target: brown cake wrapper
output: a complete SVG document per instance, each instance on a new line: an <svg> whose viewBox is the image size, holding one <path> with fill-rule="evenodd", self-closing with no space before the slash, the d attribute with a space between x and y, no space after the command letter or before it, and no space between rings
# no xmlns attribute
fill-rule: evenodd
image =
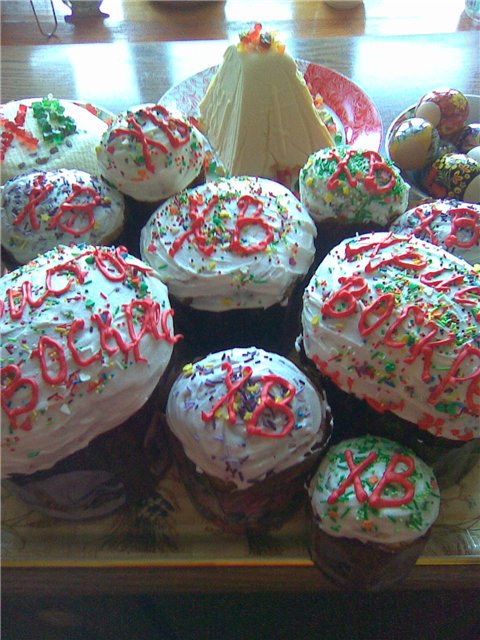
<svg viewBox="0 0 480 640"><path fill-rule="evenodd" d="M239 534L262 533L279 528L303 505L306 497L305 485L315 468L327 446L330 435L327 428L322 442L318 444L318 449L303 461L277 474L272 475L246 489L238 489L233 485L198 471L195 464L186 456L180 442L166 427L171 451L180 476L194 506L201 515L225 532Z"/></svg>
<svg viewBox="0 0 480 640"><path fill-rule="evenodd" d="M332 536L319 529L311 508L308 502L306 512L307 534L307 546L311 559L319 570L335 585L349 591L374 592L384 590L400 583L407 578L423 550L430 535L430 531L411 542L402 544L388 546L369 542L365 543L358 540Z"/></svg>
<svg viewBox="0 0 480 640"><path fill-rule="evenodd" d="M35 510L60 519L81 520L103 517L124 506L142 501L154 493L156 484L166 473L172 463L164 431L158 428L160 418L159 399L160 383L156 390L142 407L131 417L115 428L94 438L86 447L56 463L53 467L29 475L17 474L3 481L10 491Z"/></svg>

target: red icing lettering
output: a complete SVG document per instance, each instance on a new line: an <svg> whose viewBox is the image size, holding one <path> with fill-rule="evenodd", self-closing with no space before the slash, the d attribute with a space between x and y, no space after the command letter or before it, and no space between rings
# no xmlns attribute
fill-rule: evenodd
<svg viewBox="0 0 480 640"><path fill-rule="evenodd" d="M374 489L369 498L369 504L372 508L377 509L402 506L409 503L414 499L415 487L407 478L412 475L415 470L415 463L411 456L395 453L392 457L387 466L384 474ZM404 495L400 497L392 498L381 497L384 490L388 485L400 485L404 490ZM397 466L401 463L405 464L408 467L402 471L396 471Z"/></svg>
<svg viewBox="0 0 480 640"><path fill-rule="evenodd" d="M354 259L357 255L365 253L372 250L370 257L375 257L380 251L384 249L400 243L404 243L405 239L400 237L396 237L390 232L386 237L379 241L374 241L368 240L364 242L359 242L355 241L346 245L345 250L345 255L348 260Z"/></svg>
<svg viewBox="0 0 480 640"><path fill-rule="evenodd" d="M291 401L295 394L295 388L286 380L273 374L261 376L259 382L262 387L259 401L251 415L246 428L248 434L260 436L278 438L284 437L293 429L295 422L294 416L290 406ZM201 417L204 422L213 419L217 411L225 404L227 405L228 419L229 423L233 425L237 419L237 412L235 407L236 399L236 394L252 375L252 368L247 366L243 369L241 377L234 382L232 380L233 369L230 363L224 362L221 370L226 370L225 383L227 391L214 405L209 412L202 411ZM280 432L270 431L258 424L260 417L266 409L283 413L286 418L286 424ZM271 396L272 388L277 385L286 389L286 394L280 398Z"/></svg>
<svg viewBox="0 0 480 640"><path fill-rule="evenodd" d="M250 420L247 425L247 432L255 435L259 435L267 437L280 438L288 434L293 428L295 423L295 419L292 411L289 405L295 394L295 387L279 376L273 375L266 375L261 378L263 385L261 393L260 403L256 407ZM279 432L268 431L258 425L258 418L264 412L266 408L283 413L287 420L283 429ZM275 399L270 396L270 391L275 385L279 385L287 389L286 395L280 399Z"/></svg>
<svg viewBox="0 0 480 640"><path fill-rule="evenodd" d="M16 320L21 318L26 304L35 309L40 307L43 303L48 294L45 292L35 300L32 295L32 284L28 280L22 283L21 288L16 290L10 289L6 290L8 301L8 308L11 319Z"/></svg>
<svg viewBox="0 0 480 640"><path fill-rule="evenodd" d="M331 504L337 501L339 497L341 497L349 486L353 483L355 493L358 500L361 504L369 498L363 487L359 476L371 463L377 459L377 452L371 451L365 459L356 465L354 462L351 450L345 449L344 456L350 471L349 475L343 481L338 488L333 491L327 499L327 503Z"/></svg>
<svg viewBox="0 0 480 640"><path fill-rule="evenodd" d="M423 270L428 263L427 260L418 253L412 249L407 249L404 253L390 256L382 259L378 262L374 264L373 260L366 265L365 272L370 273L390 264L402 268L402 269Z"/></svg>
<svg viewBox="0 0 480 640"><path fill-rule="evenodd" d="M327 300L322 307L322 314L335 317L345 317L350 315L354 312L357 305L357 300L368 290L368 286L365 280L359 276L352 276L347 278L342 277L338 280L343 286Z"/></svg>
<svg viewBox="0 0 480 640"><path fill-rule="evenodd" d="M363 183L366 191L370 193L385 193L394 188L396 181L395 175L392 168L388 166L380 154L374 151L363 151L362 156L368 160L368 171L363 178ZM337 163L336 169L329 178L326 184L328 190L334 190L339 186L340 182L339 177L343 174L350 187L355 188L362 179L361 175L357 174L353 177L348 164L352 157L358 156L358 151L351 149L347 151L342 159L336 149L331 149L328 154L328 159L334 159Z"/></svg>
<svg viewBox="0 0 480 640"><path fill-rule="evenodd" d="M480 235L479 218L478 212L472 208L464 207L459 207L449 211L452 218L450 233L445 239L445 244L448 249L454 246L462 248L470 248L474 246L478 243ZM460 230L469 230L468 238L462 241L457 235Z"/></svg>
<svg viewBox="0 0 480 640"><path fill-rule="evenodd" d="M29 202L24 207L21 212L17 215L13 221L14 226L22 223L27 216L28 216L30 224L33 230L39 230L40 226L36 212L36 207L48 194L54 188L54 184L46 184L45 176L41 174L34 179L33 186L28 195Z"/></svg>
<svg viewBox="0 0 480 640"><path fill-rule="evenodd" d="M67 364L62 346L55 340L45 335L40 337L37 348L32 351L31 357L37 357L40 361L41 374L44 381L48 384L55 385L59 385L65 381L67 377ZM56 374L50 374L47 359L47 348L49 351L49 358L58 365L58 370Z"/></svg>
<svg viewBox="0 0 480 640"><path fill-rule="evenodd" d="M23 377L19 366L11 364L1 368L2 385L1 404L3 410L9 419L12 430L20 429L28 432L32 428L30 416L20 423L18 421L19 417L32 411L36 406L38 402L38 384L34 379L27 377ZM23 389L27 389L30 393L30 399L26 402L17 407L12 407L14 397L17 391ZM7 385L3 386L5 380Z"/></svg>
<svg viewBox="0 0 480 640"><path fill-rule="evenodd" d="M469 305L477 305L480 301L480 286L473 286L471 287L467 287L455 293L453 297L456 302L462 305L468 306ZM476 320L480 320L480 310L476 313L475 318Z"/></svg>
<svg viewBox="0 0 480 640"><path fill-rule="evenodd" d="M249 195L239 197L237 204L239 211L234 227L231 233L231 238L228 249L234 252L246 255L262 251L273 241L274 237L273 229L265 220L260 217L263 211L262 201ZM218 242L218 238L212 233L206 235L204 228L207 216L219 201L218 196L213 196L200 212L197 208L205 202L201 193L189 197L189 218L192 222L190 228L182 234L173 242L169 252L171 256L175 255L187 238L193 235L195 244L200 252L209 257L213 253ZM243 229L249 226L256 226L262 228L265 233L264 238L255 244L248 245L241 243L241 234ZM250 206L254 206L256 210L250 215L245 215Z"/></svg>
<svg viewBox="0 0 480 640"><path fill-rule="evenodd" d="M244 195L238 199L239 212L230 245L230 249L235 252L243 254L250 254L264 250L274 238L273 230L265 220L260 218L263 208L261 201L249 195ZM256 244L249 245L245 245L240 242L242 228L252 225L261 227L265 232L265 237ZM246 212L250 205L257 207L252 215L246 216Z"/></svg>
<svg viewBox="0 0 480 640"><path fill-rule="evenodd" d="M431 287L438 291L450 291L451 286L461 284L464 280L464 275L458 274L454 274L447 278L435 280L432 279L439 274L443 273L447 270L441 267L440 269L432 271L425 273L420 276L420 282L423 284Z"/></svg>
<svg viewBox="0 0 480 640"><path fill-rule="evenodd" d="M390 316L395 306L395 299L393 293L388 293L380 296L369 305L365 307L361 314L358 324L358 329L361 336L365 337L371 333L385 322ZM369 325L368 320L371 315L376 316L376 320Z"/></svg>
<svg viewBox="0 0 480 640"><path fill-rule="evenodd" d="M0 140L0 161L2 163L11 144L15 138L29 149L35 149L38 145L38 140L28 132L24 128L27 106L23 104L18 107L17 113L13 121L8 120L7 118L0 116L0 125L3 129Z"/></svg>
<svg viewBox="0 0 480 640"><path fill-rule="evenodd" d="M233 424L236 422L236 412L234 408L235 394L252 375L252 371L251 367L245 367L240 378L236 382L232 382L233 369L230 363L224 362L221 368L227 371L225 379L225 384L228 390L226 394L219 399L209 413L202 411L201 417L204 422L212 419L217 411L223 404L227 403L228 418L230 423Z"/></svg>
<svg viewBox="0 0 480 640"><path fill-rule="evenodd" d="M67 338L67 344L74 360L79 366L86 367L101 359L101 351L100 348L97 352L87 359L81 358L75 345L75 338L78 332L84 328L85 323L83 319L75 319L70 326Z"/></svg>
<svg viewBox="0 0 480 640"><path fill-rule="evenodd" d="M52 229L57 228L76 237L79 237L94 227L95 223L95 216L94 209L102 203L102 198L96 190L90 187L83 187L73 183L71 194L60 206L57 214L50 219L49 228ZM74 228L76 220L86 218L84 226L78 229ZM82 202L75 202L82 196L90 196L92 199ZM62 219L69 217L64 223Z"/></svg>
<svg viewBox="0 0 480 640"><path fill-rule="evenodd" d="M447 373L439 384L430 395L427 401L431 404L435 404L443 392L450 386L454 386L461 382L472 381L467 389L466 400L466 405L473 414L478 414L479 404L474 402L474 397L479 395L480 364L473 372L464 376L459 375L460 369L463 362L468 359L476 359L480 362L480 349L466 343Z"/></svg>
<svg viewBox="0 0 480 640"><path fill-rule="evenodd" d="M406 344L404 340L394 340L393 335L405 322L410 314L411 316L412 314L414 323L418 326L423 324L425 316L421 309L414 305L409 304L401 311L398 317L387 330L384 337L384 344L393 348L398 348L405 347Z"/></svg>
<svg viewBox="0 0 480 640"><path fill-rule="evenodd" d="M440 329L434 322L429 322L425 325L425 329L430 330L427 334L422 337L418 342L414 344L410 355L405 359L405 363L409 364L414 362L417 357L421 354L424 358L424 365L422 373L422 379L425 383L431 381L430 367L433 354L433 349L440 346L451 343L455 340L455 336L451 333L444 338L436 341L434 339Z"/></svg>
<svg viewBox="0 0 480 640"><path fill-rule="evenodd" d="M184 233L174 241L169 251L170 256L174 256L189 236L194 234L195 242L200 252L207 256L212 254L215 248L213 243L207 244L208 238L201 229L205 222L205 217L218 202L218 196L213 196L209 203L199 212L197 207L204 203L202 195L189 196L189 217L192 222L190 229Z"/></svg>

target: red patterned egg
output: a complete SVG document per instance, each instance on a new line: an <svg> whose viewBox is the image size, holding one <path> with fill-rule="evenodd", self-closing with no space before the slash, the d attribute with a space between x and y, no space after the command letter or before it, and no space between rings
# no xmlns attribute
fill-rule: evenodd
<svg viewBox="0 0 480 640"><path fill-rule="evenodd" d="M466 202L475 203L480 203L480 164L474 159L458 153L454 153L444 155L437 159L425 173L422 179L422 184L429 194L437 198L452 198Z"/></svg>
<svg viewBox="0 0 480 640"><path fill-rule="evenodd" d="M449 88L433 90L424 95L419 101L415 110L415 115L426 119L438 130L440 137L444 138L452 136L462 129L466 122L469 111L469 106L468 99L458 90Z"/></svg>
<svg viewBox="0 0 480 640"><path fill-rule="evenodd" d="M391 160L402 170L407 171L414 171L423 169L426 166L436 157L439 143L439 135L437 131L430 122L422 118L416 117L409 118L400 123L393 133L388 148Z"/></svg>

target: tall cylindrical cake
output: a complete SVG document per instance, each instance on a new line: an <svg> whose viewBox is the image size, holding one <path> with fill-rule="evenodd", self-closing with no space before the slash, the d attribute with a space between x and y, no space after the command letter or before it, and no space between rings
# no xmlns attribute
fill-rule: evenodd
<svg viewBox="0 0 480 640"><path fill-rule="evenodd" d="M2 478L28 476L38 471L53 469L57 463L86 447L97 437L125 423L144 406L168 368L177 337L173 331L173 315L166 288L153 270L121 247L80 245L69 247L58 247L0 278L0 307L2 374ZM147 428L154 406L140 418L139 424L129 424L139 432Z"/></svg>
<svg viewBox="0 0 480 640"><path fill-rule="evenodd" d="M323 452L330 436L332 425L329 407L326 398L292 362L281 356L252 347L233 349L212 354L197 362L187 365L173 384L167 403L166 420L171 436L172 450L182 478L195 506L208 519L224 530L237 533L265 531L281 525L304 500L304 483Z"/></svg>
<svg viewBox="0 0 480 640"><path fill-rule="evenodd" d="M409 445L433 466L440 482L455 472L460 474L479 453L480 443L480 317L478 309L479 273L477 268L434 245L414 237L396 236L391 233L373 233L343 241L328 254L319 266L305 291L302 316L303 348L308 359L341 393L329 395L337 425L337 433L363 423Z"/></svg>
<svg viewBox="0 0 480 640"><path fill-rule="evenodd" d="M172 197L156 210L141 232L141 257L156 270L169 289L179 331L204 352L254 344L265 349L289 351L299 327L295 324L299 314L304 283L314 256L315 227L307 212L290 190L274 181L252 177L241 177L210 182L182 192Z"/></svg>
<svg viewBox="0 0 480 640"><path fill-rule="evenodd" d="M436 479L431 469L410 450L391 440L367 435L342 441L327 451L309 485L309 519L308 544L312 560L332 582L346 589L374 591L386 588L401 581L407 577L424 547L439 511L440 497Z"/></svg>
<svg viewBox="0 0 480 640"><path fill-rule="evenodd" d="M318 232L316 242L318 261L324 257L335 245L345 238L352 237L359 233L387 230L390 223L407 209L409 188L395 165L376 151L367 149L354 149L344 145L333 148L320 149L312 154L300 172L299 181L300 200L315 221Z"/></svg>

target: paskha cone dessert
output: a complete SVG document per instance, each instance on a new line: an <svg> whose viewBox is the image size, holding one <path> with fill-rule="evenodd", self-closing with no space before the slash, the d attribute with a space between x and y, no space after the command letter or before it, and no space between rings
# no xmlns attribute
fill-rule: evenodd
<svg viewBox="0 0 480 640"><path fill-rule="evenodd" d="M16 265L24 264L37 256L59 245L78 244L107 245L114 241L122 232L124 221L124 199L122 195L99 178L78 170L57 169L49 171L38 171L14 177L5 183L0 194L0 205L2 246Z"/></svg>
<svg viewBox="0 0 480 640"><path fill-rule="evenodd" d="M144 261L151 265L168 287L180 332L189 340L210 350L255 344L264 348L289 349L297 333L288 329L289 320L298 316L298 310L293 310L296 290L302 291L305 278L314 258L315 225L294 194L278 182L255 177L238 177L208 182L173 196L155 211L141 232L141 255Z"/></svg>
<svg viewBox="0 0 480 640"><path fill-rule="evenodd" d="M185 367L172 386L167 403L166 420L171 436L172 450L182 478L195 506L204 516L224 530L232 532L264 531L281 525L303 500L305 480L322 453L329 439L332 426L330 412L326 398L292 362L281 356L251 347L214 353Z"/></svg>
<svg viewBox="0 0 480 640"><path fill-rule="evenodd" d="M343 422L349 429L362 422L349 417L349 407L371 430L376 422L384 429L389 422L396 425L395 415L399 420L394 439L407 442L428 462L441 464L442 454L457 450L458 455L470 453L478 456L480 437L479 383L480 379L480 317L478 312L479 270L463 260L430 243L419 239L381 232L344 240L324 258L305 290L302 316L303 348L308 359L341 391L338 406L333 393L330 397L338 429ZM439 467L433 466L440 482ZM361 403L349 402L355 396Z"/></svg>
<svg viewBox="0 0 480 640"><path fill-rule="evenodd" d="M88 105L82 106L71 101L55 98L50 95L44 98L31 98L8 102L0 106L1 158L1 184L20 174L42 170L63 169L76 169L95 175L99 175L96 153L96 147L102 135L107 128L107 124Z"/></svg>
<svg viewBox="0 0 480 640"><path fill-rule="evenodd" d="M199 106L200 122L216 154L231 175L252 175L275 179L289 174L294 178L311 153L320 148L333 146L332 138L314 105L312 97L295 61L275 34L262 31L261 25L257 24L252 30L240 34L240 43L230 45L225 52L223 61L211 82Z"/></svg>
<svg viewBox="0 0 480 640"><path fill-rule="evenodd" d="M341 441L327 451L309 485L309 522L308 545L311 556L316 565L333 583L350 590L376 591L399 583L407 577L425 546L439 512L440 496L434 472L410 450L389 439L366 436Z"/></svg>

